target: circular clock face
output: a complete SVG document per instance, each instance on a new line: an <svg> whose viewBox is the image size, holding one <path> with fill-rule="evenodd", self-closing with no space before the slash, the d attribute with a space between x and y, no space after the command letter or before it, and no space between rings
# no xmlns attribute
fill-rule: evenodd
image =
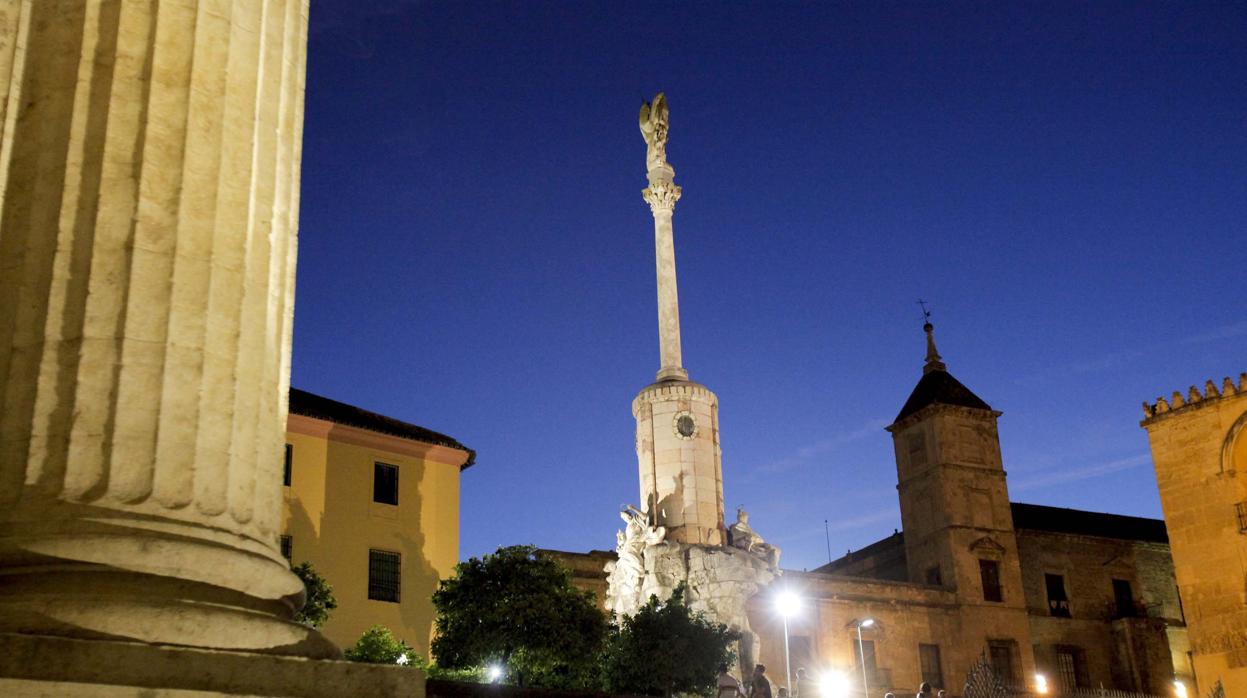
<svg viewBox="0 0 1247 698"><path fill-rule="evenodd" d="M676 421L676 430L681 437L691 438L695 432L696 426L692 416L687 414L681 414Z"/></svg>

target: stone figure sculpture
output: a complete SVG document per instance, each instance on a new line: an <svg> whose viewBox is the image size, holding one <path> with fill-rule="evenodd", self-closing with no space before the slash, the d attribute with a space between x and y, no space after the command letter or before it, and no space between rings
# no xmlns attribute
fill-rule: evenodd
<svg viewBox="0 0 1247 698"><path fill-rule="evenodd" d="M618 532L616 538L617 561L608 565L608 606L617 613L629 615L637 609L642 601L641 597L642 583L645 577L645 552L647 548L661 544L666 536L665 527L649 525L649 514L631 505L625 505L619 513L625 528Z"/></svg>
<svg viewBox="0 0 1247 698"><path fill-rule="evenodd" d="M639 118L640 129L647 144L647 171L668 167L665 150L668 137L669 115L665 95L660 92L655 97L652 103L644 103L641 108Z"/></svg>
<svg viewBox="0 0 1247 698"><path fill-rule="evenodd" d="M737 514L737 521L728 527L729 540L732 546L758 556L766 560L771 567L777 567L780 555L780 549L765 542L760 535L755 532L748 523L748 514L743 507L738 507Z"/></svg>

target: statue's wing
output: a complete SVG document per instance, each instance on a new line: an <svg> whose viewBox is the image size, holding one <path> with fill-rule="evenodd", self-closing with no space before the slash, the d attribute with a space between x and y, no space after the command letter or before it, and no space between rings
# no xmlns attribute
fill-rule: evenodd
<svg viewBox="0 0 1247 698"><path fill-rule="evenodd" d="M653 125L651 119L651 105L648 103L644 103L640 109L639 120L641 131L646 134L652 133L653 129Z"/></svg>

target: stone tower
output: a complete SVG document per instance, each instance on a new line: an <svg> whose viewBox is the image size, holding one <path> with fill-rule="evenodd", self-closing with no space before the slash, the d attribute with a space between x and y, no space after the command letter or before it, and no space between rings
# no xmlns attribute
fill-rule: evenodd
<svg viewBox="0 0 1247 698"><path fill-rule="evenodd" d="M1004 652L1009 647L1015 678L1033 674L1033 661L1019 559L996 424L999 414L949 373L936 349L931 323L924 324L928 349L923 374L889 430L893 437L898 476L898 486L909 581L944 587L955 592L963 609L963 640L949 646ZM970 665L974 657L952 658L957 665Z"/></svg>
<svg viewBox="0 0 1247 698"><path fill-rule="evenodd" d="M1220 387L1208 380L1202 392L1193 385L1186 394L1174 392L1170 400L1162 398L1144 406L1145 419L1140 424L1148 433L1180 594L1185 613L1199 695L1204 695L1220 680L1227 696L1247 695L1247 553L1247 482L1236 474L1247 467L1247 372L1236 383L1225 377Z"/></svg>
<svg viewBox="0 0 1247 698"><path fill-rule="evenodd" d="M717 396L704 386L690 381L682 362L672 217L682 189L673 183L674 170L665 157L668 117L665 98L661 93L641 112L641 130L647 141L648 186L642 193L654 217L660 351L661 365L656 382L642 389L633 401L632 411L636 421L636 439L641 501L652 525L664 527L670 540L688 543L720 545L725 538L721 453L719 443Z"/></svg>

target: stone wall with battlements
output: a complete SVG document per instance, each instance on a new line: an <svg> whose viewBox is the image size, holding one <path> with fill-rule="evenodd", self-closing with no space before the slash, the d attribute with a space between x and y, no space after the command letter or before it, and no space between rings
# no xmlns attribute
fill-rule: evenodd
<svg viewBox="0 0 1247 698"><path fill-rule="evenodd" d="M1237 385L1227 377L1219 384L1208 380L1202 391L1194 387L1144 405L1145 419L1140 423L1148 435L1173 556L1175 572L1186 617L1196 679L1201 693L1205 692L1218 680L1223 682L1227 695L1247 695L1247 484L1239 473L1247 464L1247 375L1241 374Z"/></svg>

